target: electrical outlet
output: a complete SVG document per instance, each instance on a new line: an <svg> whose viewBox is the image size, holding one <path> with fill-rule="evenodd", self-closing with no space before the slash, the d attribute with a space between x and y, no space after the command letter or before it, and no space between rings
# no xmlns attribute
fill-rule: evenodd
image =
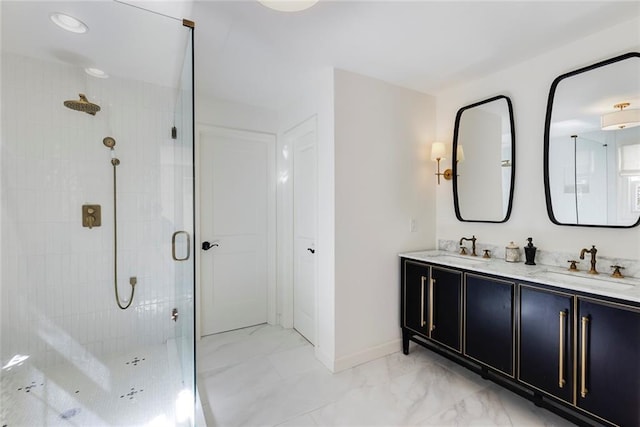
<svg viewBox="0 0 640 427"><path fill-rule="evenodd" d="M416 222L415 218L411 218L410 221L410 232L416 232L417 229Z"/></svg>

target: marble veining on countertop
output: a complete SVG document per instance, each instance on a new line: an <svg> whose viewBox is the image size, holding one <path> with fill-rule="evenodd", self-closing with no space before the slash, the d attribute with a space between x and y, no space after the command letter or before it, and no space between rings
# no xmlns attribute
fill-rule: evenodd
<svg viewBox="0 0 640 427"><path fill-rule="evenodd" d="M549 285L564 289L584 292L596 295L636 302L640 302L640 278L635 277L615 278L604 272L598 275L591 275L587 273L589 263L587 259L581 263L577 272L570 272L567 267L545 264L527 265L523 262L507 262L502 258L493 257L489 259L485 259L480 256L460 255L456 252L437 250L427 250L402 253L398 256L405 258L460 268L473 272L485 273L518 280ZM609 265L604 261L602 267L606 266L608 271Z"/></svg>

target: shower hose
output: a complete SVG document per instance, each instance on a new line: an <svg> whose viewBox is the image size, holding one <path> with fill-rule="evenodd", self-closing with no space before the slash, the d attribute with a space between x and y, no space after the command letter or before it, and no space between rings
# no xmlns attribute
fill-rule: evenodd
<svg viewBox="0 0 640 427"><path fill-rule="evenodd" d="M135 276L130 278L131 293L127 303L124 306L120 299L118 289L118 264L117 257L118 253L117 236L118 235L117 230L117 169L116 169L120 162L119 159L114 157L110 160L113 166L113 207L114 229L114 285L115 297L118 307L123 310L129 308L133 301L135 290L136 280Z"/></svg>

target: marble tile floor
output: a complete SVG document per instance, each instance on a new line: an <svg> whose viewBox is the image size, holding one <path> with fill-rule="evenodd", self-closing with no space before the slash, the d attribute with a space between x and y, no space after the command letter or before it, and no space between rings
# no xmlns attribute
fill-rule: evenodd
<svg viewBox="0 0 640 427"><path fill-rule="evenodd" d="M559 426L569 426L573 424L557 416L432 352L414 344L408 356L398 352L339 373L333 374L314 358L312 346L294 330L265 325L204 337L198 344L198 383L208 427L255 426Z"/></svg>

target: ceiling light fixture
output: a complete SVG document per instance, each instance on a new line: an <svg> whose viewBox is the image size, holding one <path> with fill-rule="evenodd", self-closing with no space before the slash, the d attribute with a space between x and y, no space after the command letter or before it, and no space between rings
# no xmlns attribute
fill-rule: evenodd
<svg viewBox="0 0 640 427"><path fill-rule="evenodd" d="M85 72L92 77L101 78L105 79L109 77L109 75L102 70L97 68L89 67L85 68Z"/></svg>
<svg viewBox="0 0 640 427"><path fill-rule="evenodd" d="M601 130L614 130L634 127L636 126L640 126L640 109L624 109L631 105L627 101L622 103L616 104L613 107L620 110L614 112L605 114L601 116Z"/></svg>
<svg viewBox="0 0 640 427"><path fill-rule="evenodd" d="M81 21L74 17L63 13L56 12L51 14L50 18L52 22L61 28L67 31L80 34L88 32L88 26Z"/></svg>
<svg viewBox="0 0 640 427"><path fill-rule="evenodd" d="M277 11L286 12L296 12L305 10L315 5L319 0L258 0L262 5L269 8Z"/></svg>

